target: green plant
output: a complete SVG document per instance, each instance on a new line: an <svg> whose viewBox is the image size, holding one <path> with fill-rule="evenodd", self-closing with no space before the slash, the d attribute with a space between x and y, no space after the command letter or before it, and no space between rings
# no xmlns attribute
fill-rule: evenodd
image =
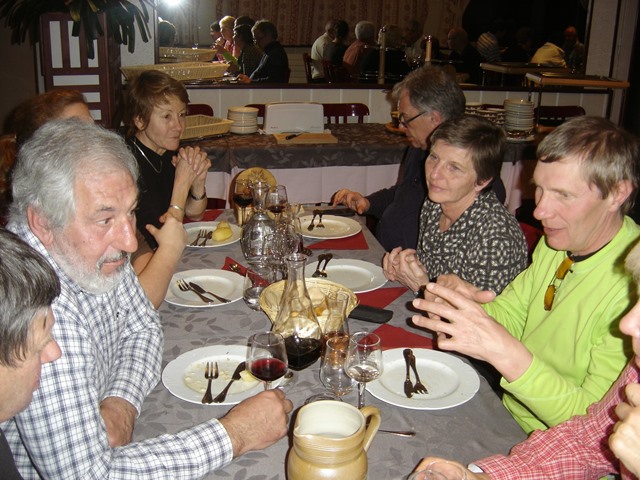
<svg viewBox="0 0 640 480"><path fill-rule="evenodd" d="M149 15L148 7L154 10L153 0L139 0L140 8L127 0L0 0L0 19L5 19L5 25L12 30L11 43L24 43L28 33L31 43L37 42L39 34L39 19L42 14L58 12L71 14L73 22L72 36L79 36L82 27L86 37L89 58L94 58L94 40L105 34L97 16L104 11L109 31L117 43L127 45L129 53L135 51L135 44L136 22L143 42L147 42L150 36L148 27Z"/></svg>

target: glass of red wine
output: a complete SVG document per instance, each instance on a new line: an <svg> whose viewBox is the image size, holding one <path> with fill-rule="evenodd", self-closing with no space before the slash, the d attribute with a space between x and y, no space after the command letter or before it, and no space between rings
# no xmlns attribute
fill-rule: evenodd
<svg viewBox="0 0 640 480"><path fill-rule="evenodd" d="M240 222L243 226L246 222L246 207L252 204L253 200L252 194L249 181L241 180L240 181L236 181L233 196L233 200L236 205L240 207L241 211L241 220Z"/></svg>
<svg viewBox="0 0 640 480"><path fill-rule="evenodd" d="M264 382L265 390L270 390L272 382L284 376L288 369L288 360L283 337L279 334L274 332L263 332L252 335L249 339L248 347L247 366L251 374L260 380Z"/></svg>
<svg viewBox="0 0 640 480"><path fill-rule="evenodd" d="M288 203L288 200L286 188L284 185L275 185L270 188L267 195L266 202L266 206L269 211L273 213L277 221L282 213L285 209Z"/></svg>

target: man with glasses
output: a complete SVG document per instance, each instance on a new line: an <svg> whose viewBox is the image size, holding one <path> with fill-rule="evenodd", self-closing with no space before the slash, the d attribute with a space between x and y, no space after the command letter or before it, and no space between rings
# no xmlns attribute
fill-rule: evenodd
<svg viewBox="0 0 640 480"><path fill-rule="evenodd" d="M258 20L252 29L252 32L255 44L262 50L263 54L257 67L250 76L243 74L238 75L238 80L242 83L288 83L290 74L288 59L286 52L282 46L277 40L278 34L276 27L273 23L266 20Z"/></svg>
<svg viewBox="0 0 640 480"><path fill-rule="evenodd" d="M619 375L630 355L630 347L618 329L619 320L633 305L635 298L630 278L624 273L623 263L625 255L640 236L640 228L626 214L633 204L638 186L640 149L637 139L605 119L597 117L576 117L557 128L540 144L537 154L539 160L533 175L536 205L534 216L542 222L545 234L533 254L533 263L507 286L499 296L489 291L481 291L453 275L439 277L436 284L426 285L425 299L414 299L414 307L429 313L429 318L418 315L413 316L414 323L438 333L438 348L456 351L490 363L502 374L503 403L527 433L556 425L575 415L584 414L588 406L602 397Z"/></svg>
<svg viewBox="0 0 640 480"><path fill-rule="evenodd" d="M344 204L358 213L371 215L377 219L376 236L384 248L389 251L395 247L416 248L417 243L420 211L426 195L426 185L424 177L424 164L427 154L429 138L434 129L444 121L462 115L465 107L465 97L457 83L440 68L434 67L426 67L417 70L406 76L403 81L394 86L393 95L398 104L400 128L406 135L411 145L408 149L402 164L400 176L397 184L364 197L361 193L342 188L333 195L333 205Z"/></svg>

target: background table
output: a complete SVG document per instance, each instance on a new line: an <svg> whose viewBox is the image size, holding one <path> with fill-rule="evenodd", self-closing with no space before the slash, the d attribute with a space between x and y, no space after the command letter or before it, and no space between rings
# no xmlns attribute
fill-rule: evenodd
<svg viewBox="0 0 640 480"><path fill-rule="evenodd" d="M339 188L347 187L366 195L394 184L397 178L399 167L409 143L404 136L388 132L383 124L332 124L327 126L338 140L338 144L310 144L278 145L273 136L256 134L244 135L229 134L221 137L185 143L199 146L206 151L212 164L207 180L207 191L209 198L227 198L231 179L242 170L252 167L268 168L274 175L278 183L286 185L290 202L306 203L328 201Z"/></svg>
<svg viewBox="0 0 640 480"><path fill-rule="evenodd" d="M368 452L369 476L372 480L399 479L411 471L423 456L430 454L459 460L464 463L495 453L504 453L526 436L482 377L480 390L469 402L453 408L437 411L409 410L387 404L367 393L366 402L380 409L382 417L381 428L395 430L415 429L418 434L410 439L382 433L376 435ZM224 306L205 309L184 308L164 303L159 310L165 334L163 366L183 353L203 346L225 344L246 344L248 337L255 332L269 329L271 325L265 313L252 311L241 300ZM134 440L138 441L167 433L174 433L212 418L223 416L230 407L213 405L197 405L177 399L160 383L146 400L134 432ZM247 480L284 479L286 456L291 444L291 434L265 450L249 453L236 460L217 475L211 473L207 478L231 478ZM243 261L239 243L223 247L207 249L186 249L177 271L201 268L222 268L226 256ZM319 379L319 361L310 367L296 374L292 382L284 388L297 410L310 395L326 391ZM347 258L379 263L384 251L367 229L363 227L369 250L333 250L334 258ZM394 318L388 323L427 336L424 332L407 325L413 312L407 307L414 295L407 293L386 307L394 311ZM362 330L373 331L378 325L350 319L349 324L351 332ZM358 401L355 390L343 398L354 406ZM221 218L233 218L228 210ZM315 250L313 259L321 250Z"/></svg>

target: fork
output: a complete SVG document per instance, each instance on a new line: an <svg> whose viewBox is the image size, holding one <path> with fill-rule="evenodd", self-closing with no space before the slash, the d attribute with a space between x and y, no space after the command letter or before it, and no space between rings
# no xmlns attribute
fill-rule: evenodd
<svg viewBox="0 0 640 480"><path fill-rule="evenodd" d="M427 394L428 392L427 388L421 383L416 366L415 356L411 350L410 357L410 363L416 378L416 382L413 387L413 392L420 394Z"/></svg>
<svg viewBox="0 0 640 480"><path fill-rule="evenodd" d="M193 289L185 280L181 279L177 281L178 288L182 291L191 291L200 297L200 299L204 302L208 304L215 303L215 301L205 296L194 289Z"/></svg>
<svg viewBox="0 0 640 480"><path fill-rule="evenodd" d="M203 230L204 233L202 242L201 242L199 246L202 247L206 246L207 241L211 239L213 234L213 231L210 230L210 231Z"/></svg>
<svg viewBox="0 0 640 480"><path fill-rule="evenodd" d="M320 254L318 257L318 261L317 266L315 272L311 276L315 278L320 277L326 277L327 275L321 271L321 267L322 261L326 259L326 254Z"/></svg>
<svg viewBox="0 0 640 480"><path fill-rule="evenodd" d="M206 364L204 376L208 381L207 389L203 397L201 402L204 404L208 404L212 403L213 399L211 389L212 380L218 378L219 373L217 361L212 367L211 362L207 362Z"/></svg>
<svg viewBox="0 0 640 480"><path fill-rule="evenodd" d="M189 245L192 246L197 246L199 241L206 235L206 230L204 229L200 229L198 232L196 239Z"/></svg>
<svg viewBox="0 0 640 480"><path fill-rule="evenodd" d="M406 375L404 383L404 392L407 398L411 398L414 392L413 388L413 384L410 378L410 369L411 357L412 353L411 349L404 349L403 354L405 359L406 369Z"/></svg>
<svg viewBox="0 0 640 480"><path fill-rule="evenodd" d="M322 220L323 212L320 210L318 210L318 223L316 226L316 228L325 228L325 227L322 222Z"/></svg>

